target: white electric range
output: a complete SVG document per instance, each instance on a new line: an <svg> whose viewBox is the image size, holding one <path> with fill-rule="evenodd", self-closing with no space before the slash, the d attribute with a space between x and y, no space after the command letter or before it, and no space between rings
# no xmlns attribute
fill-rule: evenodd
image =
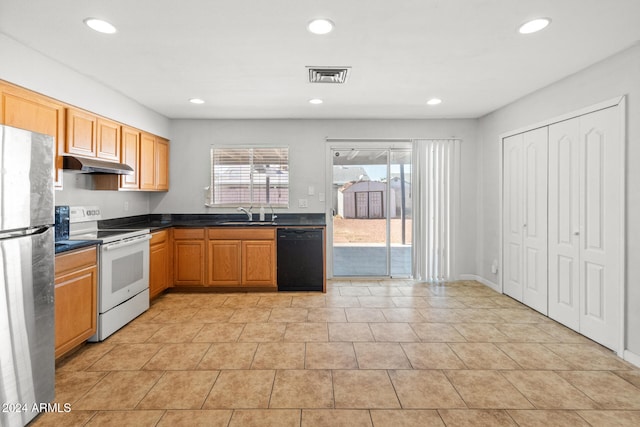
<svg viewBox="0 0 640 427"><path fill-rule="evenodd" d="M98 223L102 218L100 209L95 206L71 206L70 211L70 240L99 240L98 310L97 333L88 341L102 341L149 308L149 241L151 237L148 229L99 229Z"/></svg>

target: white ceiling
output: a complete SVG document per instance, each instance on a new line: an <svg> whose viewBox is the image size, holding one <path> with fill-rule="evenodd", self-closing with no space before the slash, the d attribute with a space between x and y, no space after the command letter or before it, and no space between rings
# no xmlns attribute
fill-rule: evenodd
<svg viewBox="0 0 640 427"><path fill-rule="evenodd" d="M169 118L477 118L630 46L640 41L640 1L634 0L183 0L0 0L0 32L116 90ZM351 76L345 85L309 84L305 66L352 66ZM515 30L523 21L540 16L551 17L552 25L540 33L524 36ZM328 17L336 23L335 31L323 37L307 32L306 23L314 17ZM119 32L111 36L93 32L82 23L85 17L99 17L115 25ZM443 98L443 103L435 108L425 104L430 97ZM204 105L192 105L187 101L194 96L207 100ZM318 97L325 101L322 105L310 105L307 100Z"/></svg>

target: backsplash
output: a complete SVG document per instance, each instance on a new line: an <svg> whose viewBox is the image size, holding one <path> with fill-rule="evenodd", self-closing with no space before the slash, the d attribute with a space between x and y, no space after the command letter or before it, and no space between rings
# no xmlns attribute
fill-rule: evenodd
<svg viewBox="0 0 640 427"><path fill-rule="evenodd" d="M149 213L149 194L144 192L126 191L112 191L92 190L92 179L91 175L64 171L63 174L63 190L55 192L55 204L75 206L80 205L92 205L99 206L101 210L103 219L106 219L138 215L144 215Z"/></svg>

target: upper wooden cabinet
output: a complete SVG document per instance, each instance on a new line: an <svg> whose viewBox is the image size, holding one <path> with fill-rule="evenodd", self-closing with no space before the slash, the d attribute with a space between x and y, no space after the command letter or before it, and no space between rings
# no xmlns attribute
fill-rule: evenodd
<svg viewBox="0 0 640 427"><path fill-rule="evenodd" d="M97 123L97 157L107 160L111 160L116 162L120 162L121 142L121 125L115 122L106 119L98 118Z"/></svg>
<svg viewBox="0 0 640 427"><path fill-rule="evenodd" d="M55 140L55 175L54 180L56 188L62 188L62 159L61 154L64 149L65 133L65 105L56 101L25 89L2 82L0 82L0 123L5 125L53 136Z"/></svg>
<svg viewBox="0 0 640 427"><path fill-rule="evenodd" d="M169 188L169 141L165 139L144 132L141 134L140 167L140 189L152 191L167 191Z"/></svg>
<svg viewBox="0 0 640 427"><path fill-rule="evenodd" d="M62 188L63 153L95 158L127 164L134 170L133 174L120 177L113 175L103 175L93 179L94 189L109 190L123 190L169 191L169 140L135 129L114 121L0 80L0 124L16 127L53 136L55 140L55 188Z"/></svg>
<svg viewBox="0 0 640 427"><path fill-rule="evenodd" d="M156 149L155 154L156 172L156 189L160 191L168 191L169 187L169 141L158 137L156 137Z"/></svg>
<svg viewBox="0 0 640 427"><path fill-rule="evenodd" d="M97 157L97 117L89 113L72 108L67 108L66 114L67 118L67 134L65 148L65 152L69 154L76 154L84 156L93 157Z"/></svg>
<svg viewBox="0 0 640 427"><path fill-rule="evenodd" d="M66 153L90 157L95 157L106 160L120 162L120 147L121 125L116 122L99 117L87 112L73 108L67 108L67 128Z"/></svg>
<svg viewBox="0 0 640 427"><path fill-rule="evenodd" d="M141 132L136 129L130 128L126 126L122 126L121 137L121 162L133 168L135 172L131 175L122 175L120 178L120 188L125 189L140 189L140 167L139 163L140 159L140 150L141 146L140 141Z"/></svg>

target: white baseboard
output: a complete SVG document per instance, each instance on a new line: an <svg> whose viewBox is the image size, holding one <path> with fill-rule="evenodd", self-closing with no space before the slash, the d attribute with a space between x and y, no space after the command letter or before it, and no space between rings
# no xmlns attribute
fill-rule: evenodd
<svg viewBox="0 0 640 427"><path fill-rule="evenodd" d="M638 367L640 367L640 355L638 355L628 350L624 350L623 357L624 360Z"/></svg>
<svg viewBox="0 0 640 427"><path fill-rule="evenodd" d="M471 274L462 274L459 276L461 281L462 280L473 280L477 281L494 290L499 293L502 293L502 291L498 285L498 284L492 282L484 278L477 275Z"/></svg>

